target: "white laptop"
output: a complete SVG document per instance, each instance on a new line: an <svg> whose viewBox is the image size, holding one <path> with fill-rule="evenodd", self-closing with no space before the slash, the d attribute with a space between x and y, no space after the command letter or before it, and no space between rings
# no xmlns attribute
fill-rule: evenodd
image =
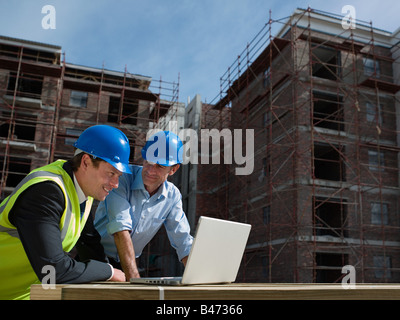
<svg viewBox="0 0 400 320"><path fill-rule="evenodd" d="M242 223L201 216L198 223L194 239L184 272L182 277L155 277L131 278L130 283L136 284L141 283L163 285L184 285L201 284L224 283L230 283L235 281L252 225Z"/></svg>

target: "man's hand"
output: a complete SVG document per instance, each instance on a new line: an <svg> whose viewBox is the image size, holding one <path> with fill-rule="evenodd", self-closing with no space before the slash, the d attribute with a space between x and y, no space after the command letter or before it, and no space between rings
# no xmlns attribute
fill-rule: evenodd
<svg viewBox="0 0 400 320"><path fill-rule="evenodd" d="M118 269L114 268L114 273L112 278L107 281L123 282L127 282L126 281L125 273L122 271Z"/></svg>

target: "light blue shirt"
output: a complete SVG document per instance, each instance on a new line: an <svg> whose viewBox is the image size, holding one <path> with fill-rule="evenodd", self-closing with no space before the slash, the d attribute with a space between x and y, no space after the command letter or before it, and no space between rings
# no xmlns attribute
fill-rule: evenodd
<svg viewBox="0 0 400 320"><path fill-rule="evenodd" d="M107 256L119 261L116 245L114 241L113 234L120 231L126 230L130 231L136 257L140 256L144 248L157 232L163 224L165 228L170 242L176 250L179 260L180 260L189 254L193 240L193 238L190 234L190 227L187 219L182 207L181 194L174 184L167 181L163 183L155 194L151 198L144 186L142 178L142 167L131 165L132 174L123 174L119 179L119 187L112 190L105 200L100 203L96 212L94 223L95 227L103 239L101 241Z"/></svg>

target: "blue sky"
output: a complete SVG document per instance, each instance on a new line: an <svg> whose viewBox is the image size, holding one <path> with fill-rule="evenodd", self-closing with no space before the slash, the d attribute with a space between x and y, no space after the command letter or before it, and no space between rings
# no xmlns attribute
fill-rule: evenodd
<svg viewBox="0 0 400 320"><path fill-rule="evenodd" d="M179 101L185 102L199 93L203 101L210 102L219 94L220 78L246 46L268 21L270 9L274 20L290 16L296 8L312 8L341 15L343 5L352 5L356 10L356 18L365 21L372 21L374 27L394 32L400 25L398 15L400 11L400 0L382 0L378 1L364 0L306 1L280 0L107 0L0 0L0 35L59 45L65 54L67 62L92 67L109 69L123 72L126 65L128 72L152 77L170 82L180 81ZM42 29L42 7L46 5L53 5L56 10L56 30Z"/></svg>

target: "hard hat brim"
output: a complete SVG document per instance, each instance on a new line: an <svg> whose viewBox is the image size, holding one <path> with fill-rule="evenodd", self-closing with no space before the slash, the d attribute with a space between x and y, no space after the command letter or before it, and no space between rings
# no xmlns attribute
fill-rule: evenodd
<svg viewBox="0 0 400 320"><path fill-rule="evenodd" d="M142 154L142 158L147 161L164 166L170 167L181 163L181 162L174 160L176 159L167 160L162 157L158 157L150 154L146 154L146 150L142 149L141 154Z"/></svg>
<svg viewBox="0 0 400 320"><path fill-rule="evenodd" d="M109 160L103 159L104 160L110 164L119 171L123 173L132 174L131 168L129 167L130 166L121 162L114 162Z"/></svg>

